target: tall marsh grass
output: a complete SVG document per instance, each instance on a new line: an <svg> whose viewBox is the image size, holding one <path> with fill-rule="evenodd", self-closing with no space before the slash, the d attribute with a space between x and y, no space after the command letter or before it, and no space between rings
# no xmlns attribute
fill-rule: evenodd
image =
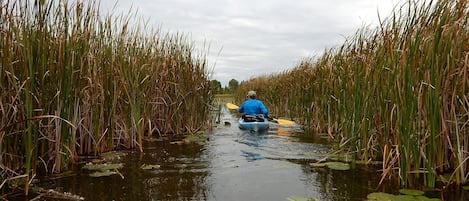
<svg viewBox="0 0 469 201"><path fill-rule="evenodd" d="M183 34L165 34L158 31L142 29L143 26L130 24L134 15L101 15L98 11L99 4L95 1L23 1L0 0L0 135L0 161L2 171L2 180L9 175L24 174L31 177L40 170L47 174L63 171L84 155L92 155L119 148L142 149L142 140L145 135L178 135L197 132L206 126L209 111L208 104L211 100L206 63L204 55L194 53L194 47Z"/></svg>
<svg viewBox="0 0 469 201"><path fill-rule="evenodd" d="M451 181L458 184L467 182L469 178L469 13L468 0L443 1L409 1L400 7L396 7L392 15L381 22L380 26L375 29L364 27L346 41L342 46L328 50L317 59L306 59L290 70L276 74L254 78L241 84L237 93L238 103L248 90L257 90L273 114L292 118L306 126L319 132L326 132L337 141L341 149L353 154L356 159L365 160L383 160L383 179L398 174L402 186L411 186L422 178L426 186L434 187L438 178L445 173L450 173Z"/></svg>

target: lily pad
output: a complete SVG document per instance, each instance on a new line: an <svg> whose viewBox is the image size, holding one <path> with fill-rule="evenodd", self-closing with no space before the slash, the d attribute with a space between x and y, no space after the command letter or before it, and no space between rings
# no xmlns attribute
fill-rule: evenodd
<svg viewBox="0 0 469 201"><path fill-rule="evenodd" d="M122 157L127 155L126 153L122 152L111 151L111 152L102 153L100 156L104 161L118 160Z"/></svg>
<svg viewBox="0 0 469 201"><path fill-rule="evenodd" d="M367 195L367 200L370 201L442 201L438 198L429 198L422 195L395 195L382 192L374 192ZM416 190L412 190L411 193L417 194L420 192L412 192ZM410 190L412 189L408 189L406 190Z"/></svg>
<svg viewBox="0 0 469 201"><path fill-rule="evenodd" d="M326 162L327 167L334 170L339 170L343 171L348 170L350 169L350 165L348 163L336 162Z"/></svg>
<svg viewBox="0 0 469 201"><path fill-rule="evenodd" d="M97 171L93 173L89 174L89 176L94 177L101 177L110 176L118 173L114 171L105 170L107 171Z"/></svg>
<svg viewBox="0 0 469 201"><path fill-rule="evenodd" d="M370 201L388 201L393 200L394 197L395 199L395 195L390 194L382 192L375 192L371 193L367 195L367 199Z"/></svg>
<svg viewBox="0 0 469 201"><path fill-rule="evenodd" d="M463 186L464 191L465 190L468 190L469 192L469 186Z"/></svg>
<svg viewBox="0 0 469 201"><path fill-rule="evenodd" d="M391 200L394 201L421 201L419 200L418 200L416 196L410 195L397 195Z"/></svg>
<svg viewBox="0 0 469 201"><path fill-rule="evenodd" d="M162 166L158 165L153 165L143 164L141 167L141 169L146 170L158 169Z"/></svg>
<svg viewBox="0 0 469 201"><path fill-rule="evenodd" d="M119 169L123 167L123 165L122 163L110 164L105 163L103 164L98 164L88 163L82 167L83 169L92 170L106 171L107 170Z"/></svg>
<svg viewBox="0 0 469 201"><path fill-rule="evenodd" d="M410 195L417 196L424 195L424 192L419 190L411 189L401 189L398 191L402 194L406 195Z"/></svg>
<svg viewBox="0 0 469 201"><path fill-rule="evenodd" d="M310 163L310 166L315 167L326 167L326 163Z"/></svg>

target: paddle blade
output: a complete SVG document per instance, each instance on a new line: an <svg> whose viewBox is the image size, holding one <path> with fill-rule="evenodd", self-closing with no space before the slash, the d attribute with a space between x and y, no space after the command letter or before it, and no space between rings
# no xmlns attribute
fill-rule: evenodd
<svg viewBox="0 0 469 201"><path fill-rule="evenodd" d="M274 119L276 120L278 124L287 126L291 126L295 124L295 122L283 119Z"/></svg>
<svg viewBox="0 0 469 201"><path fill-rule="evenodd" d="M237 109L240 107L231 103L226 103L226 107L229 109Z"/></svg>

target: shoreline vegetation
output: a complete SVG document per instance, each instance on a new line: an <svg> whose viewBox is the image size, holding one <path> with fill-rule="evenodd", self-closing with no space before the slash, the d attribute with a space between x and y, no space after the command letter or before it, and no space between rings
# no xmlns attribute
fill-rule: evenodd
<svg viewBox="0 0 469 201"><path fill-rule="evenodd" d="M209 126L209 104L213 97L209 89L209 76L205 55L196 53L193 46L183 34L165 34L158 30L144 30L145 24L134 26L133 15L101 15L98 11L99 3L95 1L75 1L69 4L65 1L15 1L1 0L0 16L0 150L1 177L0 192L4 191L11 179L23 178L25 192L28 193L28 185L36 175L47 175L63 172L86 156L95 156L100 153L118 149L137 149L142 151L142 139L147 136L160 136L165 135L176 136L203 131Z"/></svg>
<svg viewBox="0 0 469 201"><path fill-rule="evenodd" d="M209 76L205 54L195 54L193 46L183 34L165 34L158 30L144 30L145 23L133 27L133 15L100 15L97 1L67 3L59 1L18 1L0 0L0 152L0 192L4 192L12 180L22 179L25 192L36 175L48 175L63 172L86 156L95 156L107 151L119 149L136 149L142 151L142 139L148 136L183 135L203 131L210 125L209 112L214 98L210 88ZM443 179L444 185L468 183L469 174L469 41L468 0L443 0L439 1L407 1L375 29L361 28L341 46L328 50L317 59L307 58L289 71L258 77L241 83L234 95L236 102L241 102L248 90L256 90L272 114L289 118L316 132L327 133L337 144L336 149L352 155L354 159L365 161L382 160L382 181L397 177L401 186L414 186L423 180L423 186L432 187L448 173L449 178Z"/></svg>
<svg viewBox="0 0 469 201"><path fill-rule="evenodd" d="M337 144L336 148L361 161L377 160L382 161L382 181L397 176L401 186L414 186L420 183L427 187L435 187L437 181L442 181L446 185L467 183L469 175L469 41L468 0L443 1L408 1L400 7L396 7L392 15L382 21L376 29L365 27L359 30L341 46L329 50L316 59L306 58L291 70L275 74L257 77L241 83L235 95L237 103L241 101L248 90L256 90L269 109L270 113L290 118L316 132L328 133Z"/></svg>

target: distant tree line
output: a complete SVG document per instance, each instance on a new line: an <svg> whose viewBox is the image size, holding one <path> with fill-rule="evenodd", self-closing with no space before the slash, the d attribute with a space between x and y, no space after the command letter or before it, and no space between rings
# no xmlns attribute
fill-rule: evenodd
<svg viewBox="0 0 469 201"><path fill-rule="evenodd" d="M217 80L211 80L210 83L210 90L215 94L229 94L234 93L237 89L239 85L239 83L236 79L232 79L228 82L228 86L225 85L224 87L221 86L221 82Z"/></svg>

